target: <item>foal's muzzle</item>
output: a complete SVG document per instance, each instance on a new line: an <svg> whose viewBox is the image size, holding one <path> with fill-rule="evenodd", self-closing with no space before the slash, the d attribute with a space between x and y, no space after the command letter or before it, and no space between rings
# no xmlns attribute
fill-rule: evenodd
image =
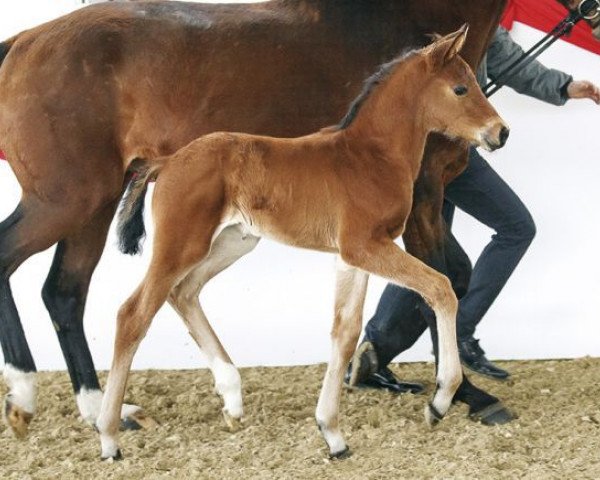
<svg viewBox="0 0 600 480"><path fill-rule="evenodd" d="M503 147L505 145L510 133L509 129L505 124L500 124L489 129L483 134L482 139L481 146L489 151L493 151Z"/></svg>

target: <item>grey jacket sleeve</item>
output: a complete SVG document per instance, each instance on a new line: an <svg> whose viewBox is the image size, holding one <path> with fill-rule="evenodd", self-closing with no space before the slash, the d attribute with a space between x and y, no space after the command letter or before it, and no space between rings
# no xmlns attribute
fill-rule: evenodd
<svg viewBox="0 0 600 480"><path fill-rule="evenodd" d="M518 92L555 105L564 105L568 99L566 92L566 87L572 80L571 76L558 70L548 68L535 60L523 68L518 68L512 76L501 82ZM523 49L513 41L506 29L499 27L493 38L487 53L487 76L492 80L523 53Z"/></svg>

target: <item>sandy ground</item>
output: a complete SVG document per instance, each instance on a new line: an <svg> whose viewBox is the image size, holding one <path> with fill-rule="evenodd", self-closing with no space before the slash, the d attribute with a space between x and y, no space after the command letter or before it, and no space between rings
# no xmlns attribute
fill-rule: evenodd
<svg viewBox="0 0 600 480"><path fill-rule="evenodd" d="M432 431L425 426L422 413L427 397L407 395L401 396L371 391L345 391L342 402L342 426L354 454L348 460L330 461L312 417L325 366L243 369L246 416L243 429L236 433L229 432L222 421L220 400L212 392L212 380L208 371L143 371L132 374L127 400L141 405L162 424L156 430L129 432L122 435L123 462L100 462L98 439L93 429L79 420L66 372L42 373L40 377L39 410L27 440L17 441L3 424L0 428L0 479L156 479L160 478L211 479L428 479L465 478L600 479L600 359L585 359L571 361L515 362L503 364L513 372L512 381L501 383L477 379L477 383L503 398L519 415L519 419L504 427L485 427L466 419L466 407L455 406L448 417ZM405 379L427 379L431 388L433 373L431 364L408 364L393 369Z"/></svg>

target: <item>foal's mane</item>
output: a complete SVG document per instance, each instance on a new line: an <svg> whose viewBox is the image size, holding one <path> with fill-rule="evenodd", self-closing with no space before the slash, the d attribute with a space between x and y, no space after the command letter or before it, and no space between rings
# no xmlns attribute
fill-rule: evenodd
<svg viewBox="0 0 600 480"><path fill-rule="evenodd" d="M407 48L400 53L397 57L390 61L381 65L378 70L365 81L361 92L352 102L347 113L337 125L337 129L342 130L347 128L352 124L361 108L374 91L387 80L399 65L416 54L418 50L411 48Z"/></svg>

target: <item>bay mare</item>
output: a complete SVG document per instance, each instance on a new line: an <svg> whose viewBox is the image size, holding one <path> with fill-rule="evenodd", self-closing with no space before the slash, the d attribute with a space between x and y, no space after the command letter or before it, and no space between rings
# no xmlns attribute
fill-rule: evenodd
<svg viewBox="0 0 600 480"><path fill-rule="evenodd" d="M333 457L343 456L349 451L339 428L338 412L343 376L360 334L368 274L374 274L419 293L436 314L439 335L436 392L425 413L430 424L443 418L463 377L456 341L456 313L459 305L448 278L402 250L393 239L402 234L411 208L414 183L419 172L427 135L434 130L491 150L503 146L509 133L506 126L481 92L471 69L458 54L466 40L467 26L421 50L412 52L389 63L367 82L366 87L338 128L329 128L301 138L285 139L237 133L215 133L201 137L169 157L160 158L141 168L120 214L122 245L133 250L142 235L130 235L129 223L135 222L149 179L158 176L153 199L153 214L156 225L152 259L144 280L119 311L113 361L98 423L104 459L121 457L117 441L120 413L129 370L136 350L158 309L169 299L208 358L218 391L225 399L224 415L236 422L243 413L240 376L199 308L197 270L204 271L212 259L243 251L243 243L254 243L253 237L265 236L293 246L338 254L334 324L332 330L332 353L316 411L316 420ZM219 239L228 228L242 233L223 241Z"/></svg>
<svg viewBox="0 0 600 480"><path fill-rule="evenodd" d="M337 121L360 90L363 78L406 46L426 45L429 32L449 33L467 21L472 28L462 54L471 67L478 65L497 24L506 0L275 0L266 3L243 5L217 5L171 2L106 3L90 6L24 32L0 44L0 144L24 193L14 212L0 224L0 340L5 362L4 376L9 389L4 410L10 426L18 435L25 435L36 408L36 369L9 285L9 278L28 257L55 244L57 251L42 294L63 351L82 417L93 424L98 415L102 394L83 329L83 314L91 276L103 251L109 226L135 159L168 155L202 134L220 130L239 131L288 137L302 135ZM444 184L465 166L465 148L435 135L427 144L422 173L417 180L412 211L403 236L409 252L441 271L447 272L443 225L440 214ZM483 410L498 399L472 386L465 378L455 398L469 403L471 413ZM133 406L121 412L128 425L143 421L142 413ZM468 272L457 277L457 292L468 279ZM435 338L435 320L431 314L427 318ZM207 279L219 271L203 272Z"/></svg>

